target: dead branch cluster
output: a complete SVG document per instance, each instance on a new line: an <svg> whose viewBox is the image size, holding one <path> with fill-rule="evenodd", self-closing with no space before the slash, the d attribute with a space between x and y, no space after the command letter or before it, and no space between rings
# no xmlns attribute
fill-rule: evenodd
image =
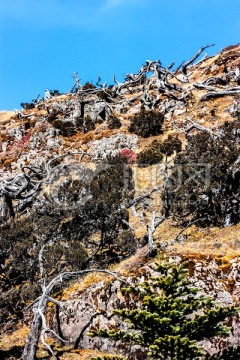
<svg viewBox="0 0 240 360"><path fill-rule="evenodd" d="M239 86L232 85L235 83L240 84L240 71L238 67L233 70L225 69L224 75L220 77L212 76L200 83L193 84L193 87L186 88L185 84L189 83L189 79L197 65L198 65L209 58L207 54L195 64L194 63L206 49L215 44L209 44L204 46L189 60L180 64L175 70L173 70L174 62L165 68L159 60L153 61L149 60L142 66L136 74L126 74L124 82L120 82L113 75L114 85L107 86L107 82L100 84L101 80L99 75L96 85L86 86L82 86L77 73L74 73L75 82L69 93L76 93L82 96L90 94L100 94L104 95L106 101L114 103L121 100L122 95L127 92L131 94L138 90L142 95L137 96L144 105L146 109L154 109L160 103L160 95L164 95L168 98L186 103L193 89L195 88L209 91L201 97L201 102L213 98L230 95L230 96L240 93ZM126 99L129 104L136 100L135 96L131 99ZM154 97L151 90L156 90ZM226 86L231 82L231 86Z"/></svg>
<svg viewBox="0 0 240 360"><path fill-rule="evenodd" d="M57 300L51 296L55 287L60 284L70 279L78 278L89 273L103 273L113 277L121 282L127 283L124 279L120 278L117 274L111 271L103 269L88 269L71 272L64 272L58 275L48 282L45 276L45 267L43 255L47 246L51 246L51 240L47 244L42 246L38 257L40 278L41 294L33 303L31 307L34 315L33 318L22 356L22 360L32 360L36 358L36 353L40 339L42 344L48 351L51 356L55 359L57 359L50 345L46 341L46 336L51 335L55 338L63 343L67 342L55 331L48 326L46 318L46 312L48 303L54 303L58 308L62 308L63 302ZM85 327L87 330L87 323Z"/></svg>
<svg viewBox="0 0 240 360"><path fill-rule="evenodd" d="M20 212L24 210L31 205L34 199L37 195L41 189L42 184L47 183L49 178L50 174L58 162L67 156L80 155L79 161L81 162L84 156L92 156L82 151L72 153L67 153L57 156L45 163L44 168L41 169L30 166L25 166L21 167L21 173L20 173L14 177L3 179L0 185L0 200L1 198L0 207L1 213L3 219L15 216L16 212Z"/></svg>

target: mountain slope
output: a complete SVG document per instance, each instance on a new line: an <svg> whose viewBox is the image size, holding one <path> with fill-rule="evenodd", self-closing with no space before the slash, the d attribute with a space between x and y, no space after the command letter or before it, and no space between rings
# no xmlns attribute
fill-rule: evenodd
<svg viewBox="0 0 240 360"><path fill-rule="evenodd" d="M193 59L177 70L163 67L159 61L146 61L137 74L129 74L123 84L117 82L112 86L87 84L82 86L75 75L75 89L68 94L53 96L31 104L25 104L22 111L0 113L0 121L1 225L0 237L2 245L0 257L2 272L0 280L2 286L0 301L3 311L1 315L3 336L0 343L4 352L23 344L14 333L24 338L27 331L21 331L22 324L29 326L32 312L23 310L41 293L39 278L43 275L39 270L39 253L45 244L44 265L44 275L49 281L62 271L74 271L91 267L110 268L132 281L151 271L155 249L164 252L179 262L187 259L192 281L224 304L239 303L239 271L238 260L240 255L239 212L239 169L238 165L239 147L240 82L239 67L240 45L228 47L215 56L203 59L195 64ZM205 215L210 203L201 203L199 199L202 195L195 177L191 189L198 195L188 207L192 209L183 222L166 198L166 181L174 183L173 177L176 161L184 160L190 145L201 133L214 138L212 152L229 176L222 181L218 172L217 181L224 188L218 197L224 226L211 215L211 221L206 223L200 218L192 218L192 214L203 205ZM61 332L71 345L75 343L83 328L97 309L105 307L110 314L114 302L123 301L119 281L95 274L74 282L55 287L54 296L64 302L64 309L60 314ZM92 349L107 352L116 352L116 348L104 340L90 340L85 334L79 345L87 350ZM84 358L82 354L68 349L59 351L61 358ZM233 332L226 343L237 343L239 327L235 319L232 325ZM59 328L54 319L54 306L48 306L47 317L53 327ZM230 140L214 149L225 130ZM207 140L203 141L203 158L211 159L211 153L207 155ZM231 194L233 198L229 211L229 203L225 201L223 194ZM225 189L228 179L235 179L231 189ZM214 344L206 343L206 348L214 352ZM213 183L210 176L210 191ZM180 185L177 189L182 197Z"/></svg>

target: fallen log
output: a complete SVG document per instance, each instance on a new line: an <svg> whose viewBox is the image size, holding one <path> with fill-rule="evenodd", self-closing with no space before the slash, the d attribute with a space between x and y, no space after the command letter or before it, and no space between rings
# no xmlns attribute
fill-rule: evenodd
<svg viewBox="0 0 240 360"><path fill-rule="evenodd" d="M212 98L216 98L224 96L233 96L240 93L240 87L236 87L228 90L218 91L217 92L215 91L209 92L201 97L200 101L203 101L208 100Z"/></svg>

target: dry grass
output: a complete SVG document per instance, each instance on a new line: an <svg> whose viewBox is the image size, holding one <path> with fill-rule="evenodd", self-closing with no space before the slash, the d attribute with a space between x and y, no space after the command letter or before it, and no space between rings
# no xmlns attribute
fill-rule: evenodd
<svg viewBox="0 0 240 360"><path fill-rule="evenodd" d="M225 228L216 228L200 229L194 226L188 229L185 234L186 238L182 243L177 243L169 246L167 250L169 254L177 253L186 257L193 258L210 258L221 259L221 261L228 263L232 259L240 256L240 224Z"/></svg>
<svg viewBox="0 0 240 360"><path fill-rule="evenodd" d="M230 264L230 260L240 256L240 224L226 228L211 228L205 229L199 228L194 225L188 228L181 236L178 242L171 244L170 243L179 233L182 228L174 226L170 218L159 226L155 234L155 244L169 243L166 248L167 255L181 255L185 260L196 259L215 259L222 270L228 271ZM121 263L110 266L110 270L116 272L121 276L137 276L138 272L149 261L145 258L148 251L148 245L136 251L136 254L124 260ZM73 283L63 292L62 300L68 300L77 296L92 285L104 281L105 284L112 281L111 277L107 275L98 273L91 273L81 280ZM142 233L146 232L145 226L142 226Z"/></svg>
<svg viewBox="0 0 240 360"><path fill-rule="evenodd" d="M108 354L93 350L74 350L70 347L62 347L55 343L53 339L49 339L45 341L52 347L55 354L59 354L59 359L66 360L91 360L92 357L107 355L111 355L108 352ZM24 347L25 343L27 337L30 329L26 326L24 326L19 329L15 331L11 334L5 334L0 337L0 350L7 352L16 347ZM45 348L40 344L40 345L37 351L37 358L40 359L46 358L50 359L49 355Z"/></svg>
<svg viewBox="0 0 240 360"><path fill-rule="evenodd" d="M118 273L122 276L129 276L133 275L136 276L138 272L139 269L147 263L146 256L149 250L148 246L145 246L145 247L138 249L135 254L128 258L122 261L121 263L117 264L111 266L111 271L117 272Z"/></svg>
<svg viewBox="0 0 240 360"><path fill-rule="evenodd" d="M98 351L92 350L75 350L64 354L59 357L62 360L91 360L93 356L94 357L106 355L112 355L108 353L103 353Z"/></svg>
<svg viewBox="0 0 240 360"><path fill-rule="evenodd" d="M0 337L0 350L7 351L12 348L16 346L24 346L25 342L29 332L29 328L27 326L23 325L22 327L13 332L14 333L8 334L6 333L1 336Z"/></svg>
<svg viewBox="0 0 240 360"><path fill-rule="evenodd" d="M15 117L16 115L14 111L0 111L0 125L5 125L10 123L11 119Z"/></svg>
<svg viewBox="0 0 240 360"><path fill-rule="evenodd" d="M75 294L79 294L91 286L91 285L99 283L99 282L104 280L105 282L110 281L110 276L105 274L96 272L97 273L91 273L87 275L82 279L72 283L71 284L68 288L64 290L60 300L64 301L68 300L74 296Z"/></svg>

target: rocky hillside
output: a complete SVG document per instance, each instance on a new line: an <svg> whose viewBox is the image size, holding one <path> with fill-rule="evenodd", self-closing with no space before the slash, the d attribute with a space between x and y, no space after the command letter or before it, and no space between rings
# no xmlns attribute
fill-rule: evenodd
<svg viewBox="0 0 240 360"><path fill-rule="evenodd" d="M36 309L41 309L48 329L54 329L54 334L48 331L44 334L46 342L39 343L37 358L46 359L51 357L45 348L49 345L59 359L88 359L105 354L124 354L129 359L145 359L147 355L137 348L130 351L120 343L87 336L88 329L99 324L107 328L112 310L118 304L125 306L121 279L132 284L154 273L154 261L163 253L179 264L186 260L191 280L196 286L225 306L232 304L239 305L240 297L239 281L240 277L240 182L240 45L227 47L215 56L200 56L208 46L201 49L193 58L177 67L172 64L165 68L160 61L147 61L136 74L127 74L124 83L119 83L114 77L114 85L109 86L98 79L96 84L81 84L75 72L73 88L66 94L46 91L44 99L36 99L31 103L23 103L22 110L0 111L0 237L1 241L0 258L0 317L1 323L0 356L6 359L20 359L31 326L39 321L39 328L44 322ZM231 321L231 334L219 342L204 341L203 346L210 354L239 342L240 324L236 315ZM107 274L96 271L86 274L91 268L109 270ZM27 348L24 359L33 359ZM66 340L62 344L56 335Z"/></svg>

